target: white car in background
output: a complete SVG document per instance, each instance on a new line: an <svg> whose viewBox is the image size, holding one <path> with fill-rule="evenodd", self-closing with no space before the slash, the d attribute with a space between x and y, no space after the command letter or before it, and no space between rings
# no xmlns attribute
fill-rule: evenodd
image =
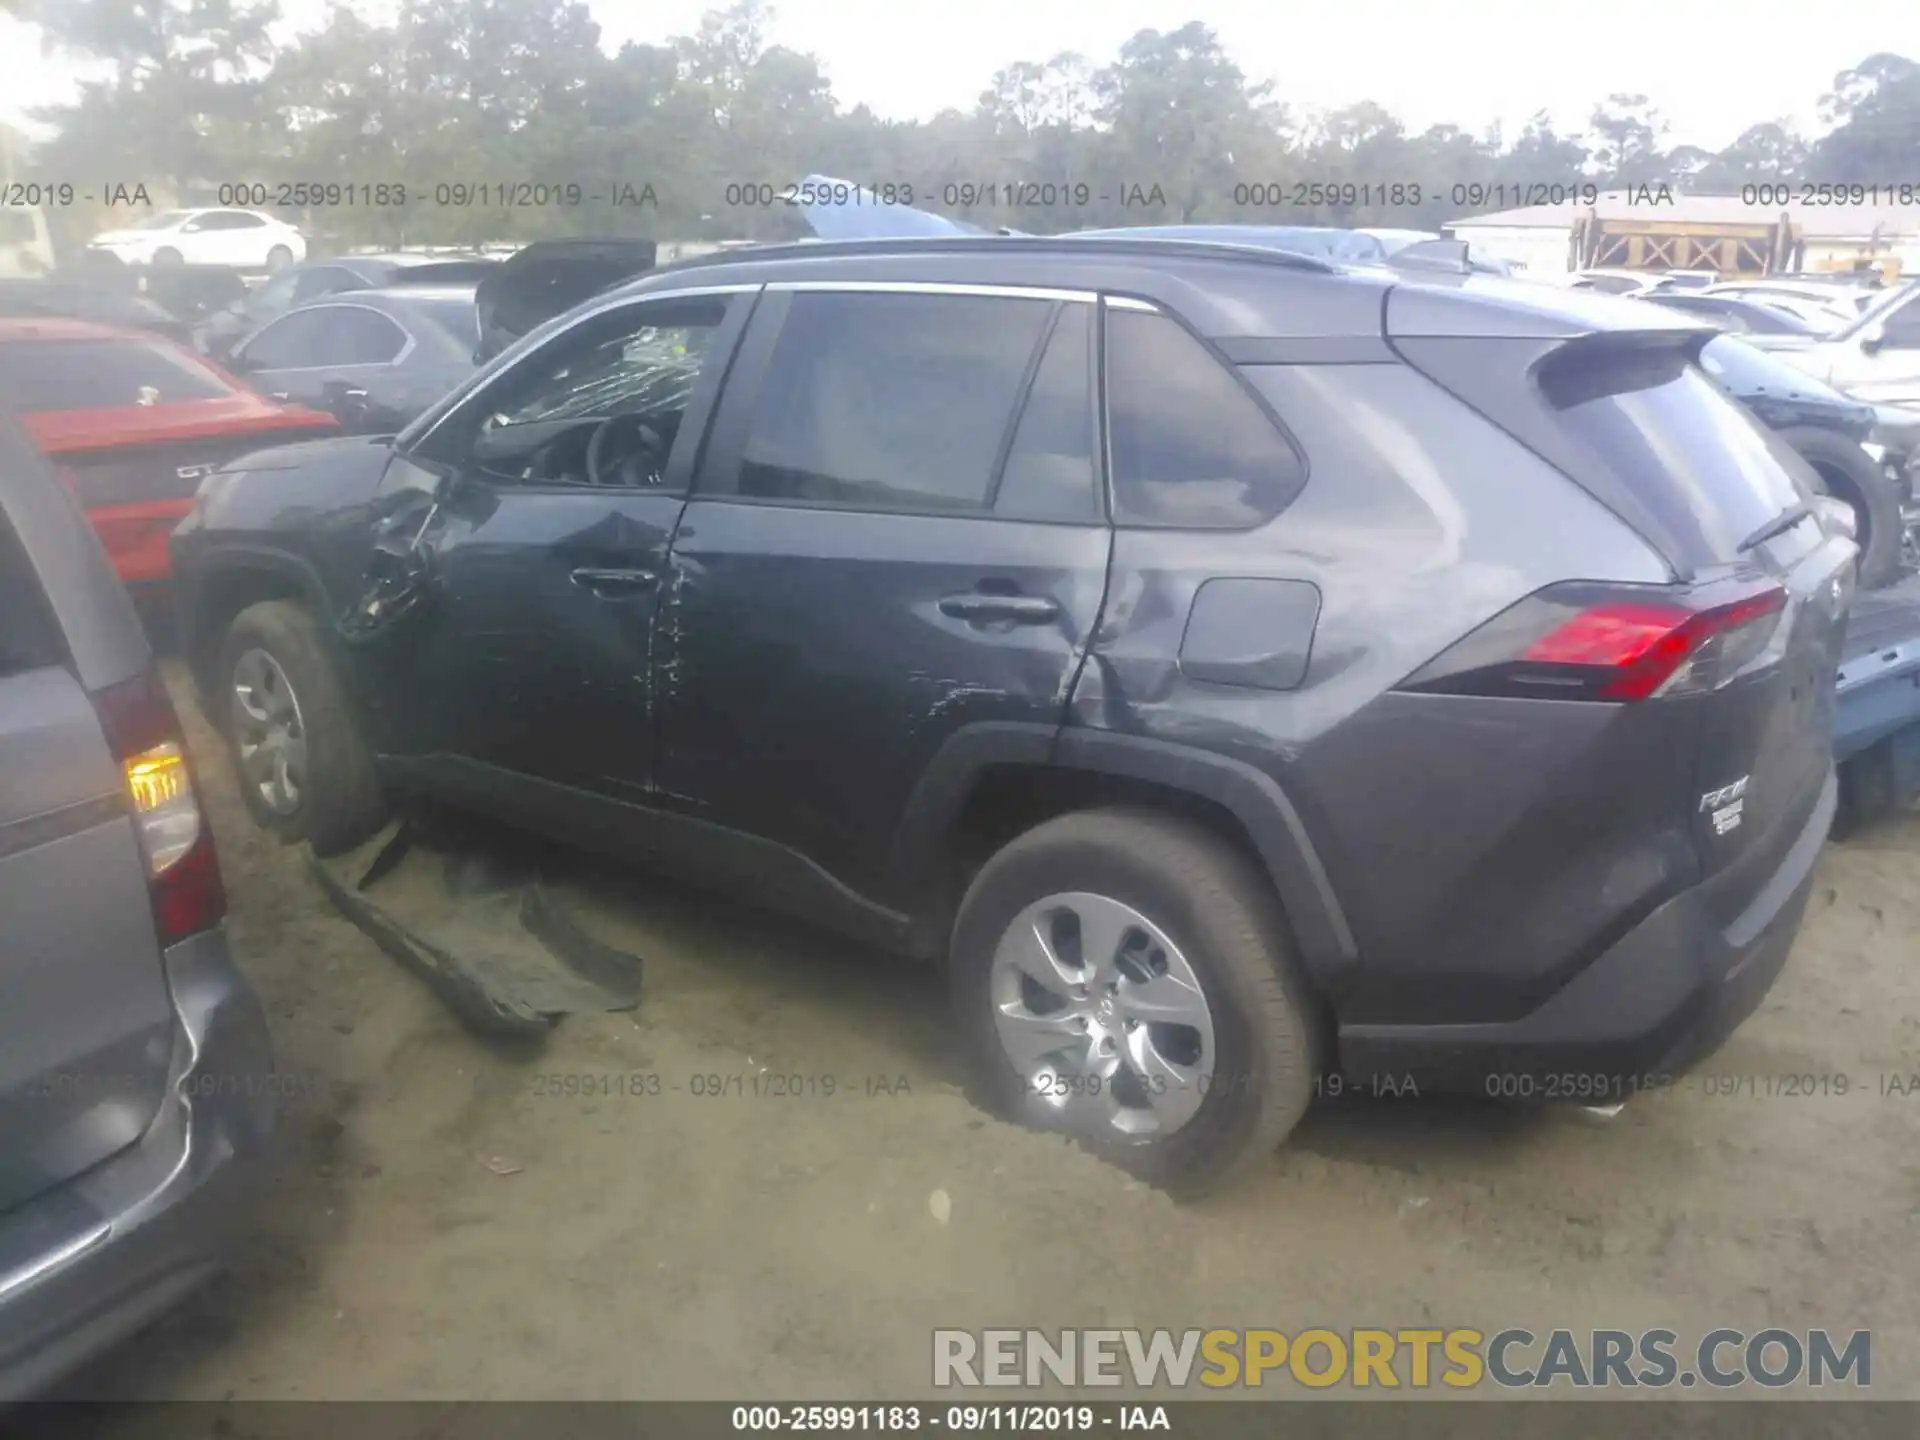
<svg viewBox="0 0 1920 1440"><path fill-rule="evenodd" d="M1746 281L1728 281L1702 292L1711 295L1760 300L1781 308L1787 308L1814 323L1831 321L1823 327L1831 331L1855 320L1885 292L1856 287L1818 282L1800 282L1789 279L1759 279Z"/></svg>
<svg viewBox="0 0 1920 1440"><path fill-rule="evenodd" d="M1777 351L1780 358L1860 400L1881 405L1920 408L1920 280L1878 294L1877 302L1848 326L1808 346Z"/></svg>
<svg viewBox="0 0 1920 1440"><path fill-rule="evenodd" d="M98 234L86 244L89 251L113 255L130 266L163 268L184 265L229 267L234 269L275 271L305 258L307 245L298 230L282 221L254 211L218 208L161 211L130 227Z"/></svg>

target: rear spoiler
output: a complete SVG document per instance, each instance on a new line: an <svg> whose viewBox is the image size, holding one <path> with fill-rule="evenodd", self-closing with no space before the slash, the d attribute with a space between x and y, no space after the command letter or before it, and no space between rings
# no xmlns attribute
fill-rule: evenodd
<svg viewBox="0 0 1920 1440"><path fill-rule="evenodd" d="M533 329L618 283L653 269L658 259L655 241L623 238L540 241L530 244L499 264L487 265L474 295L481 340L473 358L482 364Z"/></svg>

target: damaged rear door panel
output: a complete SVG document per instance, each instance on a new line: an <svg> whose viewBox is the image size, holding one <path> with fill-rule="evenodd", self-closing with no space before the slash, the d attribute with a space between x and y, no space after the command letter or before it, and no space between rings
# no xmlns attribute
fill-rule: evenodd
<svg viewBox="0 0 1920 1440"><path fill-rule="evenodd" d="M695 490L674 542L654 655L663 801L684 816L759 839L737 856L761 884L848 890L891 902L888 851L914 788L944 744L965 728L986 724L1024 727L1045 746L1057 731L1103 599L1111 536L1102 505L1093 359L1097 314L1092 295L984 287L770 285L742 342Z"/></svg>

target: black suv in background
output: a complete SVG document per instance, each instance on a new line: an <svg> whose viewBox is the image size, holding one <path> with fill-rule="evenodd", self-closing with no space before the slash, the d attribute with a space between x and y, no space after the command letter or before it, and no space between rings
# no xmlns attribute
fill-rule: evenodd
<svg viewBox="0 0 1920 1440"><path fill-rule="evenodd" d="M233 463L208 481L173 546L192 664L262 824L333 851L368 837L392 795L423 794L722 887L950 967L957 1016L990 1096L1007 1112L1070 1129L1154 1181L1195 1192L1288 1134L1328 1070L1361 1082L1618 1100L1700 1056L1756 1006L1786 959L1834 804L1829 711L1856 550L1822 525L1799 461L1696 366L1709 332L1648 306L1482 278L1359 269L1273 252L1168 240L990 238L780 246L668 267L598 297L520 340L397 438L294 445Z"/></svg>

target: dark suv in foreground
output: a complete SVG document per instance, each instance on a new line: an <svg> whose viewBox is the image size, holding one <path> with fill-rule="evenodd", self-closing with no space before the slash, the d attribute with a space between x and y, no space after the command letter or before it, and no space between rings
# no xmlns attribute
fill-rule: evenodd
<svg viewBox="0 0 1920 1440"><path fill-rule="evenodd" d="M1008 1111L1071 1129L1154 1180L1192 1192L1284 1137L1329 1072L1356 1083L1612 1102L1675 1072L1751 1012L1784 964L1835 801L1828 747L1834 675L1856 550L1822 522L1800 462L1696 367L1709 332L1647 306L1482 278L1360 269L1275 252L1160 240L999 238L797 245L672 266L598 297L520 340L397 438L297 444L236 462L211 478L173 543L192 660L263 824L331 851L367 838L394 794L422 794L723 887L950 967L958 1019L990 1095Z"/></svg>

